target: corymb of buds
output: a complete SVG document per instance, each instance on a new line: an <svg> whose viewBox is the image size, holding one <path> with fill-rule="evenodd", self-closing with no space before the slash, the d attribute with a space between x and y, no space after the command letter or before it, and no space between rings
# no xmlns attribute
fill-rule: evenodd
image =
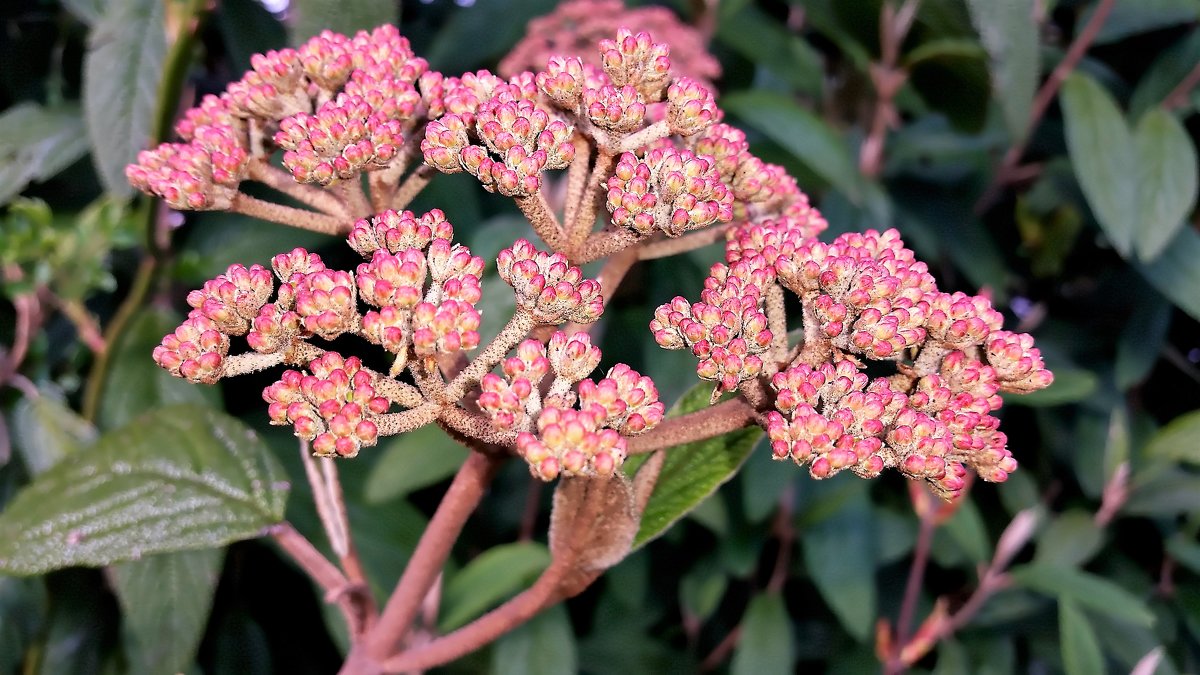
<svg viewBox="0 0 1200 675"><path fill-rule="evenodd" d="M654 102L662 100L664 92L670 80L671 66L668 46L663 43L655 43L649 33L641 32L634 34L627 28L619 28L615 40L601 40L599 45L602 67L616 87L631 86L647 101Z"/></svg>
<svg viewBox="0 0 1200 675"><path fill-rule="evenodd" d="M228 210L243 178L248 156L229 131L216 127L205 126L194 129L195 139L189 144L164 144L153 150L142 151L138 156L138 162L126 166L126 177L135 188L163 199L171 208L194 210Z"/></svg>
<svg viewBox="0 0 1200 675"><path fill-rule="evenodd" d="M349 179L364 170L383 167L394 157L403 143L400 122L374 110L373 106L361 96L339 95L338 99L325 103L313 116L302 113L282 120L274 140L277 145L285 150L283 162L298 182L313 182L325 185L337 179Z"/></svg>
<svg viewBox="0 0 1200 675"><path fill-rule="evenodd" d="M690 230L699 229L732 219L733 194L721 179L710 157L698 156L687 150L652 149L643 160L629 152L621 156L608 183L607 204L614 224L628 228L643 236L658 230L670 236L678 236Z"/></svg>
<svg viewBox="0 0 1200 675"><path fill-rule="evenodd" d="M242 335L246 333L252 321L257 318L263 306L269 298L274 288L272 274L260 265L253 265L249 268L239 264L229 266L225 273L205 283L203 287L188 294L187 303L216 324L222 332L228 335Z"/></svg>
<svg viewBox="0 0 1200 675"><path fill-rule="evenodd" d="M218 381L222 376L230 345L228 337L220 331L216 323L194 310L191 315L172 333L164 337L160 345L155 348L152 355L155 362L176 377L181 377L195 383L212 384Z"/></svg>
<svg viewBox="0 0 1200 675"><path fill-rule="evenodd" d="M603 310L604 302L599 283L592 279L584 279L580 269L569 264L566 257L558 253L551 254L539 250L526 240L520 239L511 247L501 251L497 259L499 276L516 290L517 305L531 314L536 323L555 324L571 321L588 324L598 319Z"/></svg>
<svg viewBox="0 0 1200 675"><path fill-rule="evenodd" d="M309 363L310 374L292 370L286 371L281 379L264 390L263 397L269 404L268 411L272 424L281 425L291 424L297 436L311 441L314 453L323 456L355 457L361 448L375 445L379 435L375 418L387 412L389 404L386 398L376 395L371 375L362 369L361 362L355 356L346 359L335 353L329 352Z"/></svg>
<svg viewBox="0 0 1200 675"><path fill-rule="evenodd" d="M681 78L670 85L667 94L668 105L667 112L667 120L672 132L684 136L690 136L698 133L720 120L722 114L711 91L699 82L686 78Z"/></svg>

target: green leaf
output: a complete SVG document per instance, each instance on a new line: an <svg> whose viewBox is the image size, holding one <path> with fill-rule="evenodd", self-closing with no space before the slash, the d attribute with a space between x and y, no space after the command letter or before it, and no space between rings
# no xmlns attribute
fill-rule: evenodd
<svg viewBox="0 0 1200 675"><path fill-rule="evenodd" d="M430 425L396 437L385 445L366 483L364 496L367 503L381 503L406 495L415 490L435 484L452 475L468 456L469 451L449 437L438 426Z"/></svg>
<svg viewBox="0 0 1200 675"><path fill-rule="evenodd" d="M194 384L172 376L154 363L150 356L165 334L173 332L183 318L169 310L152 306L133 317L117 342L109 347L110 370L104 384L97 417L98 425L103 429L111 429L124 425L144 411L165 405L189 403L220 405L220 390L215 387Z"/></svg>
<svg viewBox="0 0 1200 675"><path fill-rule="evenodd" d="M1138 201L1136 211L1139 223L1134 236L1138 257L1145 261L1156 259L1184 225L1184 219L1194 205L1198 187L1196 151L1188 133L1174 116L1161 108L1153 108L1140 119L1134 133L1138 172Z"/></svg>
<svg viewBox="0 0 1200 675"><path fill-rule="evenodd" d="M1104 44L1123 39L1130 36L1194 21L1200 19L1200 0L1117 0L1109 15L1103 24L1095 40L1095 44ZM1089 21L1094 11L1094 6L1080 17L1080 25Z"/></svg>
<svg viewBox="0 0 1200 675"><path fill-rule="evenodd" d="M1018 585L1061 600L1067 599L1091 610L1112 616L1141 626L1151 626L1155 618L1143 601L1109 580L1072 568L1036 562L1012 568L1010 575Z"/></svg>
<svg viewBox="0 0 1200 675"><path fill-rule="evenodd" d="M991 547L986 527L978 507L973 501L964 500L952 517L945 524L946 531L951 537L973 562L980 563L988 560L991 556Z"/></svg>
<svg viewBox="0 0 1200 675"><path fill-rule="evenodd" d="M731 14L725 14L717 23L717 40L756 64L768 70L801 92L813 96L819 96L822 90L824 77L822 57L811 45L757 7L751 5Z"/></svg>
<svg viewBox="0 0 1200 675"><path fill-rule="evenodd" d="M741 488L743 514L747 521L756 523L765 521L779 506L780 498L797 477L798 473L789 466L782 465L774 459L769 447L769 440L763 435L739 473L739 480Z"/></svg>
<svg viewBox="0 0 1200 675"><path fill-rule="evenodd" d="M1039 28L1035 20L1034 0L1010 0L999 2L992 0L968 0L968 5L973 23L980 35L984 47L990 56L994 95L1003 112L1005 123L1014 141L1023 140L1028 132L1029 116L1037 86L1040 69L1038 41Z"/></svg>
<svg viewBox="0 0 1200 675"><path fill-rule="evenodd" d="M849 633L862 644L868 642L876 617L877 591L874 578L875 558L874 543L876 539L871 518L871 509L864 481L846 482L834 488L821 484L823 493L836 489L848 494L836 509L802 530L802 541L805 564L820 594Z"/></svg>
<svg viewBox="0 0 1200 675"><path fill-rule="evenodd" d="M213 597L220 575L224 553L221 548L159 554L140 560L118 564L112 567L113 589L121 606L127 655L134 665L131 671L151 673L176 673L185 670L192 662L206 627Z"/></svg>
<svg viewBox="0 0 1200 675"><path fill-rule="evenodd" d="M399 24L399 2L372 0L291 0L289 7L292 45L298 45L326 29L352 36L359 30L369 31L383 24Z"/></svg>
<svg viewBox="0 0 1200 675"><path fill-rule="evenodd" d="M710 558L706 558L680 579L679 595L682 610L688 615L702 622L706 620L716 612L728 586L728 578L722 569Z"/></svg>
<svg viewBox="0 0 1200 675"><path fill-rule="evenodd" d="M1172 517L1182 514L1200 511L1200 477L1179 468L1172 468L1154 473L1146 478L1135 475L1129 498L1121 508L1122 513L1135 516Z"/></svg>
<svg viewBox="0 0 1200 675"><path fill-rule="evenodd" d="M42 395L35 399L23 398L14 406L12 424L12 435L15 447L21 455L26 469L33 477L40 474L80 448L91 445L98 436L96 429L44 388Z"/></svg>
<svg viewBox="0 0 1200 675"><path fill-rule="evenodd" d="M1035 558L1036 563L1061 567L1076 567L1085 563L1093 557L1103 545L1103 532L1095 523L1091 513L1078 509L1072 509L1056 517L1039 535Z"/></svg>
<svg viewBox="0 0 1200 675"><path fill-rule="evenodd" d="M1066 138L1072 164L1088 203L1104 231L1119 253L1127 257L1133 252L1134 232L1138 194L1136 179L1137 154L1132 136L1124 118L1110 94L1092 78L1076 72L1064 82L1061 97L1066 125Z"/></svg>
<svg viewBox="0 0 1200 675"><path fill-rule="evenodd" d="M26 579L10 577L0 577L0 672L11 673L21 672L19 666L24 659L26 650L41 632L47 609L46 590L42 579Z"/></svg>
<svg viewBox="0 0 1200 675"><path fill-rule="evenodd" d="M861 178L848 149L839 136L818 116L798 105L788 97L777 93L764 91L748 91L721 97L721 105L725 111L733 114L796 156L811 170L822 177L856 204L861 204L864 197Z"/></svg>
<svg viewBox="0 0 1200 675"><path fill-rule="evenodd" d="M751 599L741 623L742 632L734 653L730 671L732 675L770 675L775 673L784 674L793 672L795 657L791 624L782 596L778 593L763 593Z"/></svg>
<svg viewBox="0 0 1200 675"><path fill-rule="evenodd" d="M633 545L634 551L664 533L670 526L693 510L733 476L749 455L762 432L758 427L752 427L705 440L685 444L659 451L667 453L660 476L643 514L640 528ZM705 382L694 387L679 400L670 412L672 416L681 415L708 407L712 385Z"/></svg>
<svg viewBox="0 0 1200 675"><path fill-rule="evenodd" d="M272 49L279 49L287 46L286 28L259 0L225 0L217 6L216 20L229 53L232 68L236 71L250 70L251 66L250 59L254 53L263 53Z"/></svg>
<svg viewBox="0 0 1200 675"><path fill-rule="evenodd" d="M92 571L75 571L53 576L48 581L52 596L41 642L26 667L25 672L32 672L38 675L95 675L100 672L105 646L115 640L116 625L108 619L112 616L109 606L111 599L100 578Z"/></svg>
<svg viewBox="0 0 1200 675"><path fill-rule="evenodd" d="M74 15L85 22L91 24L100 20L103 14L105 0L63 0L62 4Z"/></svg>
<svg viewBox="0 0 1200 675"><path fill-rule="evenodd" d="M1024 394L1006 395L1003 400L1008 404L1041 407L1055 406L1082 401L1090 397L1099 385L1099 379L1094 372L1077 368L1053 368L1055 380L1048 388Z"/></svg>
<svg viewBox="0 0 1200 675"><path fill-rule="evenodd" d="M6 204L31 182L49 179L85 155L88 148L81 115L77 107L44 108L36 103L24 102L12 107L0 114L0 205Z"/></svg>
<svg viewBox="0 0 1200 675"><path fill-rule="evenodd" d="M1151 263L1137 266L1142 275L1161 293L1194 319L1200 320L1200 266L1194 263L1200 259L1200 234L1189 228L1184 228L1158 258Z"/></svg>
<svg viewBox="0 0 1200 675"><path fill-rule="evenodd" d="M1072 601L1061 601L1059 607L1059 630L1064 671L1068 675L1092 675L1105 672L1104 662L1099 643L1094 631L1085 614Z"/></svg>
<svg viewBox="0 0 1200 675"><path fill-rule="evenodd" d="M578 660L575 639L569 616L564 605L558 604L542 612L529 621L497 640L492 652L491 675L572 675L578 672Z"/></svg>
<svg viewBox="0 0 1200 675"><path fill-rule="evenodd" d="M104 16L93 26L83 67L83 103L88 134L92 148L92 157L103 185L110 193L122 197L132 196L133 189L126 180L124 170L151 141L159 88L167 49L164 22L164 3L160 0L112 0L106 4Z"/></svg>
<svg viewBox="0 0 1200 675"><path fill-rule="evenodd" d="M448 580L442 598L442 609L439 615L439 631L448 632L465 624L497 604L527 587L549 565L550 556L545 544L526 542L502 545L491 548L474 559Z"/></svg>
<svg viewBox="0 0 1200 675"><path fill-rule="evenodd" d="M1166 98L1188 75L1196 63L1200 62L1200 29L1193 29L1186 37L1176 42L1160 53L1152 64L1139 79L1129 104L1130 118L1137 119L1152 107L1164 102Z"/></svg>
<svg viewBox="0 0 1200 675"><path fill-rule="evenodd" d="M1144 451L1145 457L1200 465L1200 409L1178 416L1155 434Z"/></svg>
<svg viewBox="0 0 1200 675"><path fill-rule="evenodd" d="M0 574L30 575L70 566L100 566L162 552L219 546L260 535L265 527L281 521L288 488L275 458L247 426L212 409L196 406L178 406L156 410L102 437L90 451L46 471L20 492L0 515Z"/></svg>
<svg viewBox="0 0 1200 675"><path fill-rule="evenodd" d="M1171 323L1171 305L1156 293L1148 291L1140 299L1118 339L1114 375L1118 388L1124 391L1146 379L1157 362L1166 340Z"/></svg>
<svg viewBox="0 0 1200 675"><path fill-rule="evenodd" d="M475 69L502 58L525 33L528 21L553 10L556 4L553 0L524 0L520 2L483 2L459 3L433 40L425 56L432 69L452 74ZM539 69L545 64L532 64L524 67Z"/></svg>

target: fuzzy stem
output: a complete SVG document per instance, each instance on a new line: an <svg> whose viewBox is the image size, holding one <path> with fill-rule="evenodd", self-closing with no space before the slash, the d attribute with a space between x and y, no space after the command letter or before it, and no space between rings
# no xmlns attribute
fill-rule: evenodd
<svg viewBox="0 0 1200 675"><path fill-rule="evenodd" d="M626 137L619 142L616 152L620 153L627 152L633 152L649 144L667 137L671 132L668 122L664 120L660 120Z"/></svg>
<svg viewBox="0 0 1200 675"><path fill-rule="evenodd" d="M533 195L515 198L515 202L540 238L555 252L562 252L566 243L566 238L563 231L546 198L543 189Z"/></svg>
<svg viewBox="0 0 1200 675"><path fill-rule="evenodd" d="M346 219L349 215L346 206L340 198L324 189L298 182L289 174L269 164L263 158L251 161L248 167L248 175L249 179L263 184L310 207L337 218Z"/></svg>
<svg viewBox="0 0 1200 675"><path fill-rule="evenodd" d="M647 260L673 256L694 250L720 241L729 230L730 224L714 226L675 238L670 238L649 242L639 248L639 259Z"/></svg>
<svg viewBox="0 0 1200 675"><path fill-rule="evenodd" d="M456 406L444 407L438 418L441 423L446 427L465 436L493 446L511 448L515 446L516 432L497 430L489 419L480 415L471 413Z"/></svg>
<svg viewBox="0 0 1200 675"><path fill-rule="evenodd" d="M744 398L737 397L708 408L664 420L659 425L649 432L629 439L627 449L629 455L640 454L660 449L713 437L750 426L757 421L757 412Z"/></svg>
<svg viewBox="0 0 1200 675"><path fill-rule="evenodd" d="M645 237L633 231L622 228L605 230L592 235L570 256L573 264L582 265L603 258L608 257L641 241Z"/></svg>
<svg viewBox="0 0 1200 675"><path fill-rule="evenodd" d="M481 500L499 465L499 461L474 451L460 468L420 539L400 579L375 626L368 634L364 646L367 654L375 659L382 659L392 651L409 629L424 597L440 572L462 528Z"/></svg>
<svg viewBox="0 0 1200 675"><path fill-rule="evenodd" d="M577 133L572 140L575 151L575 156L568 170L566 193L564 203L564 215L563 222L569 238L574 241L578 225L576 218L582 206L588 179L591 159L591 147L586 138Z"/></svg>
<svg viewBox="0 0 1200 675"><path fill-rule="evenodd" d="M382 374L375 373L375 379L371 382L377 392L394 403L407 408L415 408L423 403L425 399L417 389L409 384L395 380Z"/></svg>
<svg viewBox="0 0 1200 675"><path fill-rule="evenodd" d="M432 167L422 164L405 179L394 192L390 200L390 208L397 210L401 210L407 207L412 201L428 184L436 172Z"/></svg>
<svg viewBox="0 0 1200 675"><path fill-rule="evenodd" d="M256 352L246 352L246 353L225 357L225 368L221 376L227 378L261 371L282 363L284 359L283 353L279 352L268 354L264 354Z"/></svg>
<svg viewBox="0 0 1200 675"><path fill-rule="evenodd" d="M784 292L782 286L776 283L771 283L768 287L765 302L765 311L768 321L768 326L772 333L772 338L770 348L770 362L767 368L773 372L777 370L779 366L786 358L788 348L787 323Z"/></svg>
<svg viewBox="0 0 1200 675"><path fill-rule="evenodd" d="M373 214L373 209L362 186L361 176L357 175L351 178L344 179L333 185L333 189L340 192L350 214L354 219L367 217Z"/></svg>
<svg viewBox="0 0 1200 675"><path fill-rule="evenodd" d="M350 230L349 225L342 224L346 221L327 215L265 201L240 192L233 197L229 210L241 214L323 234L336 235L344 235Z"/></svg>
<svg viewBox="0 0 1200 675"><path fill-rule="evenodd" d="M588 239L593 229L598 211L606 193L606 182L616 163L616 154L602 148L584 187L579 209L571 233L571 239L568 243L568 247L572 252L581 248Z"/></svg>
<svg viewBox="0 0 1200 675"><path fill-rule="evenodd" d="M431 423L439 416L442 406L433 402L427 402L414 408L401 412L382 415L374 419L380 436L392 436L408 432Z"/></svg>
<svg viewBox="0 0 1200 675"><path fill-rule="evenodd" d="M509 350L528 334L536 323L529 312L518 308L506 325L496 337L446 388L446 402L456 402L506 355Z"/></svg>

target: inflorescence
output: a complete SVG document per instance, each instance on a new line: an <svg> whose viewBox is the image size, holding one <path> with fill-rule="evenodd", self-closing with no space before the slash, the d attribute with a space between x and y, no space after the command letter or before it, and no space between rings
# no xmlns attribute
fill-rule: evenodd
<svg viewBox="0 0 1200 675"><path fill-rule="evenodd" d="M525 458L533 475L547 481L562 475L611 476L620 472L630 437L653 431L665 413L653 381L621 363L593 381L602 355L584 326L600 319L615 280L585 278L579 265L628 250L680 252L725 238L725 262L714 265L695 301L679 296L658 307L649 326L659 346L693 352L698 378L714 382L713 401L732 393L754 406L775 458L806 466L816 479L848 470L868 479L889 468L928 483L946 499L962 493L968 468L987 481L1003 481L1017 467L995 415L1005 394L1046 388L1053 380L1030 336L1004 331L1001 315L985 297L943 292L895 231L843 234L827 244L817 238L828 224L784 169L753 156L744 133L726 124L707 81L717 74L714 63L693 54L684 77L669 46L621 27L586 58L572 49L544 55L545 69L500 77L484 70L452 78L430 70L392 26L349 37L325 31L300 47L255 56L251 72L185 114L176 128L182 140L144 152L126 171L131 184L181 210L226 209L344 236L364 261L353 270L328 269L319 256L299 248L272 258L271 267L235 265L188 296L190 317L154 351L154 360L174 375L202 384L280 364L295 366L264 391L272 424L288 425L320 455L351 457L385 437L432 423ZM495 271L515 293L515 314L494 341L481 345L481 291L486 263L453 238L453 227L439 210L418 216L403 209L434 173L470 173L487 190L513 198L549 251L522 239L499 253ZM356 335L386 351L390 365L382 373L311 342ZM246 180L258 181L304 205L300 208L255 199L238 188ZM517 63L544 46L528 43L505 63ZM868 376L867 362L890 364L890 374ZM247 350L232 354L230 337L245 336ZM589 3L575 1L558 10L568 16ZM671 28L686 53L700 50ZM788 308L799 307L799 320L789 322ZM282 170L268 160L282 150Z"/></svg>

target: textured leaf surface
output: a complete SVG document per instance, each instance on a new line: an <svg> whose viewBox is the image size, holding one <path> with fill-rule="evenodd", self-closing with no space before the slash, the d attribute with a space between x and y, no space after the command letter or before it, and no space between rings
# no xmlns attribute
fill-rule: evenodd
<svg viewBox="0 0 1200 675"><path fill-rule="evenodd" d="M644 512L640 528L633 545L635 550L657 537L714 493L718 487L731 479L748 456L762 433L761 429L754 427L733 432L717 437L669 448L659 478ZM686 393L674 407L671 415L681 415L708 407L712 384L701 383Z"/></svg>
<svg viewBox="0 0 1200 675"><path fill-rule="evenodd" d="M198 406L177 406L156 410L101 438L94 447L75 461L62 463L44 473L17 495L0 516L0 573L28 575L71 566L100 566L162 552L218 546L259 535L263 528L282 520L288 486L276 461L256 435L243 424L216 411Z"/></svg>
<svg viewBox="0 0 1200 675"><path fill-rule="evenodd" d="M45 108L34 103L25 102L14 106L0 114L0 205L5 204L22 191L27 184L34 181L42 181L52 177L82 157L88 151L82 118L77 107Z"/></svg>
<svg viewBox="0 0 1200 675"><path fill-rule="evenodd" d="M150 143L159 87L167 48L164 24L164 3L159 0L111 0L105 7L103 17L93 26L84 63L84 82L83 101L88 134L93 149L92 156L102 182L109 193L124 197L132 195L134 190L125 179L124 168Z"/></svg>
<svg viewBox="0 0 1200 675"><path fill-rule="evenodd" d="M526 587L549 565L550 555L546 547L539 543L528 542L496 546L475 558L450 579L444 590L438 628L443 632L448 632L468 622L495 605Z"/></svg>
<svg viewBox="0 0 1200 675"><path fill-rule="evenodd" d="M205 630L224 555L223 549L203 549L160 554L116 565L112 568L113 588L123 612L126 652L134 664L133 671L148 673L172 673L184 671L191 664Z"/></svg>
<svg viewBox="0 0 1200 675"><path fill-rule="evenodd" d="M1039 67L1038 28L1034 20L1034 0L969 0L968 4L972 20L990 57L995 97L1002 109L1006 126L1014 139L1023 139L1028 131L1028 119L1038 82Z"/></svg>
<svg viewBox="0 0 1200 675"><path fill-rule="evenodd" d="M1062 600L1067 599L1091 610L1112 616L1138 625L1149 626L1154 623L1154 616L1141 600L1109 580L1071 568L1041 563L1033 563L1011 569L1011 577L1019 585Z"/></svg>
<svg viewBox="0 0 1200 675"><path fill-rule="evenodd" d="M749 603L742 621L742 636L737 645L731 666L731 674L736 675L767 675L792 673L795 655L790 622L782 596L777 593L766 593L754 597Z"/></svg>
<svg viewBox="0 0 1200 675"><path fill-rule="evenodd" d="M796 104L788 97L768 91L752 91L722 97L721 104L726 111L734 114L793 154L812 170L857 204L864 198L860 176L845 144L818 116Z"/></svg>
<svg viewBox="0 0 1200 675"><path fill-rule="evenodd" d="M1151 261L1159 256L1185 223L1185 216L1192 210L1197 194L1197 159L1195 147L1183 125L1171 114L1160 108L1155 108L1146 113L1139 121L1134 134L1134 141L1138 164L1138 200L1136 212L1138 220L1134 237L1137 253L1142 260Z"/></svg>
<svg viewBox="0 0 1200 675"><path fill-rule="evenodd" d="M1078 73L1069 77L1063 86L1061 97L1066 123L1066 138L1072 164L1088 203L1104 231L1120 254L1127 256L1132 253L1137 199L1136 174L1130 170L1136 166L1136 153L1131 133L1113 97L1091 77Z"/></svg>
<svg viewBox="0 0 1200 675"><path fill-rule="evenodd" d="M1144 451L1145 456L1151 458L1200 464L1200 409L1180 416L1173 420L1154 436Z"/></svg>
<svg viewBox="0 0 1200 675"><path fill-rule="evenodd" d="M1068 675L1090 675L1105 672L1103 657L1097 637L1087 617L1073 601L1060 601L1059 610L1059 628L1064 672Z"/></svg>
<svg viewBox="0 0 1200 675"><path fill-rule="evenodd" d="M446 435L438 426L431 425L396 437L386 443L366 483L365 500L371 503L381 503L403 496L415 490L435 484L452 475L465 460L469 451Z"/></svg>

